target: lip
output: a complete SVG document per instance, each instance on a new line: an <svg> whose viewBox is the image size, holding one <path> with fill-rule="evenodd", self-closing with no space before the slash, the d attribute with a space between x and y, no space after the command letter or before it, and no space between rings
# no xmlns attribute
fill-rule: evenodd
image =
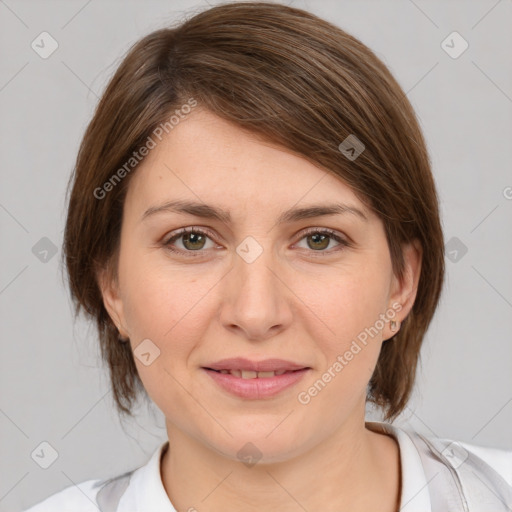
<svg viewBox="0 0 512 512"><path fill-rule="evenodd" d="M298 369L292 372L265 378L244 379L230 374L225 374L219 373L209 368L202 368L221 388L230 393L241 398L257 400L258 399L271 398L298 383L311 368L306 368ZM258 370L261 371L273 371L271 370Z"/></svg>
<svg viewBox="0 0 512 512"><path fill-rule="evenodd" d="M287 371L292 371L304 369L309 367L305 365L281 359L276 358L259 361L252 361L248 359L240 357L224 359L206 365L202 368L217 370L246 370L259 372L284 370Z"/></svg>

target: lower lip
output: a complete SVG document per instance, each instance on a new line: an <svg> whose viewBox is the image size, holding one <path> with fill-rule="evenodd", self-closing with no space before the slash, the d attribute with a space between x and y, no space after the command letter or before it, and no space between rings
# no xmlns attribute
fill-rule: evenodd
<svg viewBox="0 0 512 512"><path fill-rule="evenodd" d="M304 369L272 377L264 378L245 379L229 374L225 374L204 368L203 369L220 387L236 396L247 399L260 399L272 397L276 395L300 381L309 369Z"/></svg>

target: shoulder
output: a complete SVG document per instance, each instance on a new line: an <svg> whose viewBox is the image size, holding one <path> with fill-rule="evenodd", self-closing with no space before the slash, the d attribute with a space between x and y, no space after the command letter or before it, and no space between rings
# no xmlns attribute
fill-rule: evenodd
<svg viewBox="0 0 512 512"><path fill-rule="evenodd" d="M167 496L160 479L159 460L163 451L168 445L168 440L158 447L148 461L143 465L113 477L101 479L93 479L69 486L62 490L37 503L22 512L99 512L128 511L139 510L135 504L140 497L143 503L153 500L155 493L160 492L160 501L166 503Z"/></svg>
<svg viewBox="0 0 512 512"><path fill-rule="evenodd" d="M453 444L453 446L457 446L477 457L488 465L504 478L504 479L512 488L512 449L504 449L492 447L485 447L460 441L445 440L445 443Z"/></svg>
<svg viewBox="0 0 512 512"><path fill-rule="evenodd" d="M98 512L96 497L99 489L104 480L98 479L92 479L73 485L67 487L62 490L55 493L24 511L25 512Z"/></svg>
<svg viewBox="0 0 512 512"><path fill-rule="evenodd" d="M460 512L470 510L480 511L485 510L496 512L512 510L512 449L492 448L446 438L425 436L407 427L403 428L394 425L377 422L366 423L370 429L387 433L395 437L400 447L402 477L404 484L402 492L402 500L404 507L411 501L411 510L423 510Z"/></svg>
<svg viewBox="0 0 512 512"><path fill-rule="evenodd" d="M462 441L439 437L427 436L408 428L402 428L395 425L378 422L366 423L375 430L379 430L392 435L399 441L402 447L406 447L406 439L412 441L421 456L429 455L429 460L433 457L440 463L453 469L458 469L473 463L473 469L478 472L487 470L490 474L496 473L510 486L512 486L512 449L493 447L486 447Z"/></svg>
<svg viewBox="0 0 512 512"><path fill-rule="evenodd" d="M493 447L488 447L456 440L445 438L429 437L423 436L417 433L411 433L417 445L424 445L428 451L437 455L443 464L456 470L460 470L470 468L473 473L486 473L490 476L499 476L510 486L512 486L512 449L508 449Z"/></svg>
<svg viewBox="0 0 512 512"><path fill-rule="evenodd" d="M443 438L421 436L417 433L411 433L411 437L416 445L421 457L428 481L436 479L431 483L433 494L447 496L446 503L460 502L460 510L480 510L507 511L512 508L512 450L508 449L486 447L475 444Z"/></svg>

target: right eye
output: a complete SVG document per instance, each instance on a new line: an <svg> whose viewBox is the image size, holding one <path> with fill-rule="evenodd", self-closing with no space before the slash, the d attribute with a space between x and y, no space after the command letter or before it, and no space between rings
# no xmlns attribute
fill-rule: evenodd
<svg viewBox="0 0 512 512"><path fill-rule="evenodd" d="M171 251L193 257L201 255L203 251L206 242L212 235L212 233L203 229L194 227L190 227L181 229L173 233L164 241L162 245ZM173 245L178 239L182 239L181 243L184 248L177 248ZM199 253L197 254L189 254L191 253Z"/></svg>

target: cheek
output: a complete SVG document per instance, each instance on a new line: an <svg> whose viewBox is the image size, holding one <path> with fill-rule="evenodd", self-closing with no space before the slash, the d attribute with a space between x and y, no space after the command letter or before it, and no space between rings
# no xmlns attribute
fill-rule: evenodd
<svg viewBox="0 0 512 512"><path fill-rule="evenodd" d="M190 360L192 355L202 344L209 326L213 322L212 315L214 310L212 290L219 278L211 273L201 273L196 269L186 269L178 270L165 262L163 264L149 257L142 257L139 261L125 262L121 276L123 280L123 301L126 323L131 334L131 342L140 376L149 392L154 388L153 394L159 394L158 382L168 382L167 391L176 384L166 370L178 379L183 378L192 365L198 362ZM145 366L137 359L138 345L147 338L158 347L159 356L151 366Z"/></svg>
<svg viewBox="0 0 512 512"><path fill-rule="evenodd" d="M336 404L336 410L342 415L353 408L366 393L366 388L376 365L380 351L384 324L380 315L386 312L388 293L386 269L367 260L366 265L359 265L348 268L337 269L329 275L313 280L301 281L297 293L304 301L310 310L308 328L311 339L315 340L316 350L322 355L315 380L310 384L314 387L302 390L305 392L303 404L309 400L315 404L312 408L323 407L327 404ZM316 285L311 287L313 281Z"/></svg>
<svg viewBox="0 0 512 512"><path fill-rule="evenodd" d="M327 346L329 353L336 352L345 348L360 334L370 329L372 334L371 338L375 337L375 330L371 328L376 326L379 331L383 329L383 324L378 317L387 309L388 289L387 273L382 268L378 269L370 263L356 268L335 269L327 274L311 279L305 279L295 280L294 292L304 303L310 312L309 316L310 320L309 326L315 339L322 340Z"/></svg>
<svg viewBox="0 0 512 512"><path fill-rule="evenodd" d="M307 421L312 418L321 416L327 418L323 426L326 432L337 427L351 412L365 401L368 383L372 375L379 356L382 340L382 323L378 316L386 310L385 296L379 288L381 283L352 277L336 281L335 285L324 288L325 293L312 298L312 302L308 304L323 321L313 320L309 326L311 339L315 340L316 350L323 355L313 378L299 390L298 401ZM326 408L330 411L329 416L324 415Z"/></svg>
<svg viewBox="0 0 512 512"><path fill-rule="evenodd" d="M182 386L189 387L188 382L192 354L202 339L210 321L204 279L191 279L184 273L154 265L150 268L146 268L142 265L134 265L133 267L125 266L123 301L126 319L131 335L131 344L138 373L149 396L160 409L171 415L190 407L190 398ZM147 366L138 355L147 351L141 347L148 347L151 354L158 354Z"/></svg>
<svg viewBox="0 0 512 512"><path fill-rule="evenodd" d="M200 283L194 277L190 277L185 273L161 264L155 264L150 257L141 257L138 261L134 260L125 262L121 276L123 287L123 304L127 323L137 335L149 337L151 335L160 340L170 336L180 325L187 322L190 314L200 303L200 298L205 295L204 286L208 283Z"/></svg>

